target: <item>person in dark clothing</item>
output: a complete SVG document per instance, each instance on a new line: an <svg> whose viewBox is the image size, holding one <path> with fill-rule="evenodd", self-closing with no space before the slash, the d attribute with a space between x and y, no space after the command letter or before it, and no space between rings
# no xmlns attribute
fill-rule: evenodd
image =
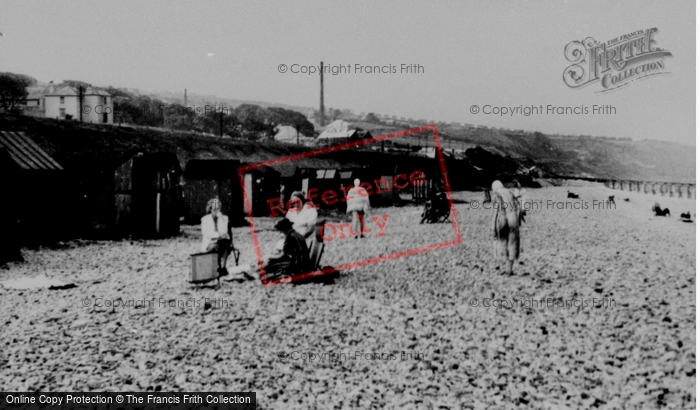
<svg viewBox="0 0 700 410"><path fill-rule="evenodd" d="M654 203L652 210L655 214L655 216L670 216L670 212L668 208L666 208L662 210L659 204L658 203Z"/></svg>
<svg viewBox="0 0 700 410"><path fill-rule="evenodd" d="M438 222L442 218L449 214L450 208L448 200L443 185L437 182L431 190L424 206L424 210L420 224L425 222L432 223Z"/></svg>
<svg viewBox="0 0 700 410"><path fill-rule="evenodd" d="M285 218L275 225L275 229L285 234L284 240L278 242L277 246L277 253L268 259L265 270L267 280L275 280L310 271L309 250L305 238L293 229L293 225L290 220Z"/></svg>

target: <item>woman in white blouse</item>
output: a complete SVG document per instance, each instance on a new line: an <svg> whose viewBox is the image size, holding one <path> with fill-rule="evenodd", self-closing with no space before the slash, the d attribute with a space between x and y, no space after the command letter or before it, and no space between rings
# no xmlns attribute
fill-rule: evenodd
<svg viewBox="0 0 700 410"><path fill-rule="evenodd" d="M232 237L228 217L221 212L221 203L218 198L214 198L207 202L207 215L201 218L201 223L202 241L201 248L202 252L210 253L218 253L218 271L221 277L229 274L226 268L227 261L232 249Z"/></svg>
<svg viewBox="0 0 700 410"><path fill-rule="evenodd" d="M299 233L303 237L307 239L313 235L318 214L316 207L311 202L307 202L303 192L300 191L296 191L291 194L289 209L285 217L293 223L293 229Z"/></svg>

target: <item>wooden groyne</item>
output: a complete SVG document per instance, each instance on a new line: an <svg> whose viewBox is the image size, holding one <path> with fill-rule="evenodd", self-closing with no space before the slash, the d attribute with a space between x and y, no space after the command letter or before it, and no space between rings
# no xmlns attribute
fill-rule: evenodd
<svg viewBox="0 0 700 410"><path fill-rule="evenodd" d="M624 180L604 180L604 185L609 188L632 192L641 192L647 194L681 198L696 199L696 189L695 184L687 183L659 182Z"/></svg>
<svg viewBox="0 0 700 410"><path fill-rule="evenodd" d="M620 180L597 178L576 177L566 176L558 176L552 179L581 180L602 183L608 188L631 192L638 192L653 195L692 199L696 199L696 187L694 183L660 182L656 182L632 180Z"/></svg>

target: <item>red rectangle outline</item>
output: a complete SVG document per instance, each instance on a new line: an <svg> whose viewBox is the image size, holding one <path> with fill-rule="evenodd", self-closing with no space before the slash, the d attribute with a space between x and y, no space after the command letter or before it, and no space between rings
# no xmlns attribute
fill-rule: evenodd
<svg viewBox="0 0 700 410"><path fill-rule="evenodd" d="M427 252L461 244L462 237L458 222L446 165L438 132L438 127L434 124L423 126L370 138L326 147L301 153L257 163L240 166L238 171L245 202L255 249L257 254L261 280L265 287L285 283L298 281L324 275L335 270L339 271L372 264L397 258ZM451 212L451 216L456 235L455 240L435 244L408 250L396 252L392 254L349 263L334 267L329 267L316 271L300 274L272 281L267 280L264 267L264 260L260 243L255 227L251 199L245 185L245 173L259 168L288 162L303 158L309 158L328 153L348 149L423 132L432 130L436 146L436 155L438 159Z"/></svg>

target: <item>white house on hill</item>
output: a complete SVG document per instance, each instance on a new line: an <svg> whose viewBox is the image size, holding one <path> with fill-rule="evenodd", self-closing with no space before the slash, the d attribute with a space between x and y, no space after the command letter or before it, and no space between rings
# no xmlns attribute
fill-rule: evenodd
<svg viewBox="0 0 700 410"><path fill-rule="evenodd" d="M114 109L112 96L107 92L90 87L87 87L82 94L82 100L78 89L70 86L64 86L57 89L49 89L44 97L44 116L48 118L65 119L69 118L77 120L81 120L81 109L82 111L82 121L94 123L114 123Z"/></svg>
<svg viewBox="0 0 700 410"><path fill-rule="evenodd" d="M297 131L294 127L285 125L279 125L273 130L277 132L275 133L274 140L283 142L297 144L295 143L299 142L299 144L307 145L312 143L316 140L314 138L308 137L303 134L297 132Z"/></svg>
<svg viewBox="0 0 700 410"><path fill-rule="evenodd" d="M364 131L343 120L336 120L329 124L319 136L317 140L327 142L338 142L348 140L353 140L363 138L370 138L371 134L367 131Z"/></svg>

